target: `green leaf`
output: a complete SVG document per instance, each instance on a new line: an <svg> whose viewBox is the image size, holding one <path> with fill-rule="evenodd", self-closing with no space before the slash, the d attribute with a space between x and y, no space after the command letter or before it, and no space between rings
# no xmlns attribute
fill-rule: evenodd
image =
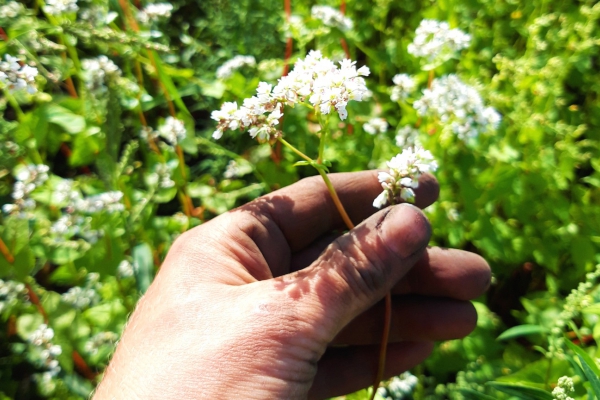
<svg viewBox="0 0 600 400"><path fill-rule="evenodd" d="M588 313L593 314L600 315L600 303L597 303L585 308L580 312L584 313Z"/></svg>
<svg viewBox="0 0 600 400"><path fill-rule="evenodd" d="M139 292L143 294L147 290L151 283L154 275L154 265L151 247L145 242L134 247L132 253L134 264L134 274Z"/></svg>
<svg viewBox="0 0 600 400"><path fill-rule="evenodd" d="M465 388L461 388L457 390L460 393L468 400L472 399L477 400L479 399L484 400L496 400L495 398L482 393L476 391L472 389Z"/></svg>
<svg viewBox="0 0 600 400"><path fill-rule="evenodd" d="M16 324L17 332L20 337L25 341L29 338L34 331L44 322L42 315L37 313L35 314L25 314L18 317Z"/></svg>
<svg viewBox="0 0 600 400"><path fill-rule="evenodd" d="M521 385L504 383L496 382L489 382L485 384L499 391L515 396L520 399L525 400L554 400L553 396L549 393L543 390L532 387Z"/></svg>
<svg viewBox="0 0 600 400"><path fill-rule="evenodd" d="M565 342L570 349L577 355L586 362L588 366L593 372L596 376L600 376L600 370L590 355L581 348L572 343L568 338L565 338ZM582 365L583 368L583 362Z"/></svg>
<svg viewBox="0 0 600 400"><path fill-rule="evenodd" d="M535 334L539 334L547 332L547 329L541 326L537 325L525 324L526 325L521 325L510 328L498 336L497 340L505 340L514 338L524 336Z"/></svg>
<svg viewBox="0 0 600 400"><path fill-rule="evenodd" d="M73 113L73 112L56 104L48 104L46 111L48 121L62 127L67 133L76 134L81 132L85 129L86 125L84 117Z"/></svg>
<svg viewBox="0 0 600 400"><path fill-rule="evenodd" d="M591 367L582 357L578 355L580 361L584 372L588 380L591 384L591 387L597 399L600 399L600 380L599 375L595 373Z"/></svg>

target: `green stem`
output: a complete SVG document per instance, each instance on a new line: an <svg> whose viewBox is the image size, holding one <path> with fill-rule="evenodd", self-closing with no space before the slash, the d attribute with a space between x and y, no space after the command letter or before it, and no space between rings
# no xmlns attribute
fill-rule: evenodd
<svg viewBox="0 0 600 400"><path fill-rule="evenodd" d="M277 140L287 147L302 158L307 161L311 163L315 162L314 161L314 160L309 157L305 154L303 153L288 142L281 137L278 137Z"/></svg>
<svg viewBox="0 0 600 400"><path fill-rule="evenodd" d="M328 119L324 122L319 118L321 126L321 132L319 145L319 149L317 163L322 165L323 161L323 157L325 145L329 129L328 128Z"/></svg>
<svg viewBox="0 0 600 400"><path fill-rule="evenodd" d="M19 122L23 122L25 115L17 101L13 95L7 90L5 90L5 95L8 101L11 106L15 111L17 118Z"/></svg>
<svg viewBox="0 0 600 400"><path fill-rule="evenodd" d="M348 229L352 230L355 226L348 215L343 206L329 178L325 172L321 169L317 169L324 181L335 205L341 215L342 218Z"/></svg>

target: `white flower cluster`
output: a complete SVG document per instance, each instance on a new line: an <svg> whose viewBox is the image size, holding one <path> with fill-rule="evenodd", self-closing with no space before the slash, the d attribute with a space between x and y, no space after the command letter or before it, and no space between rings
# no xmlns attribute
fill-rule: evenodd
<svg viewBox="0 0 600 400"><path fill-rule="evenodd" d="M117 268L117 275L121 278L126 278L130 277L134 275L134 268L132 264L128 260L124 260L122 261L121 261Z"/></svg>
<svg viewBox="0 0 600 400"><path fill-rule="evenodd" d="M335 27L339 29L344 31L349 30L353 28L353 21L349 18L343 15L340 11L329 6L320 5L316 5L311 8L311 16L322 21L324 25Z"/></svg>
<svg viewBox="0 0 600 400"><path fill-rule="evenodd" d="M61 346L52 344L51 341L54 336L54 331L45 324L41 324L36 331L31 334L28 339L29 342L40 350L40 358L43 365L48 370L47 373L51 376L55 376L59 373L61 369L58 362L55 358L63 352Z"/></svg>
<svg viewBox="0 0 600 400"><path fill-rule="evenodd" d="M218 68L216 72L216 77L219 79L225 79L231 76L233 72L245 66L249 66L253 67L256 65L256 61L254 57L249 55L237 55L231 59L227 61Z"/></svg>
<svg viewBox="0 0 600 400"><path fill-rule="evenodd" d="M452 74L434 79L430 89L424 89L422 97L414 102L413 106L417 111L419 115L423 116L429 113L438 117L442 123L450 123L450 129L462 139L475 137L490 127L496 130L501 120L501 115L492 107L485 107L482 99L476 89L462 82L458 76Z"/></svg>
<svg viewBox="0 0 600 400"><path fill-rule="evenodd" d="M83 239L90 244L95 244L105 233L101 230L96 230L92 229L92 217L84 217L74 214L62 215L57 221L55 221L50 228L50 237L52 245L62 245L66 241L72 239L75 235Z"/></svg>
<svg viewBox="0 0 600 400"><path fill-rule="evenodd" d="M0 82L1 86L7 89L11 93L25 89L30 95L38 91L35 83L35 78L38 74L37 68L26 65L20 66L19 59L6 53L4 61L0 61Z"/></svg>
<svg viewBox="0 0 600 400"><path fill-rule="evenodd" d="M162 137L169 142L174 145L185 139L187 133L184 122L171 116L168 116L163 123L157 130L158 135Z"/></svg>
<svg viewBox="0 0 600 400"><path fill-rule="evenodd" d="M557 385L552 391L552 395L555 400L575 400L567 394L574 392L574 383L571 377L564 376L559 378Z"/></svg>
<svg viewBox="0 0 600 400"><path fill-rule="evenodd" d="M408 147L413 147L417 146L417 147L421 146L419 139L419 130L409 125L407 125L398 129L395 137L396 145L401 148Z"/></svg>
<svg viewBox="0 0 600 400"><path fill-rule="evenodd" d="M154 20L161 18L169 18L173 9L173 5L169 3L156 3L147 5L143 10L138 12L138 19L141 23L146 24Z"/></svg>
<svg viewBox="0 0 600 400"><path fill-rule="evenodd" d="M77 0L46 0L46 4L44 7L44 11L49 14L54 15L59 15L67 13L71 13L76 12L79 8L77 5Z"/></svg>
<svg viewBox="0 0 600 400"><path fill-rule="evenodd" d="M36 206L36 201L29 197L29 196L36 188L44 183L48 178L49 167L45 165L42 164L38 165L27 165L17 170L15 175L16 181L13 188L12 196L15 201L15 204L7 204L3 205L2 210L6 213L18 212L21 217L25 217L27 211L33 210Z"/></svg>
<svg viewBox="0 0 600 400"><path fill-rule="evenodd" d="M346 59L340 62L339 68L330 60L326 58L318 51L311 51L305 59L298 60L289 74L279 79L278 83L274 88L268 83L260 82L257 89L257 95L244 100L243 104L239 109L236 102L227 102L223 104L221 109L212 112L211 118L219 123L213 134L213 138L217 139L221 138L225 130L247 129L253 138L257 137L261 140L267 140L281 134L276 126L283 115L282 110L285 105L292 105L308 100L317 110L321 114L330 114L332 110L336 110L342 120L347 118L346 106L350 100L361 101L367 90L363 76L368 76L370 72L366 65L357 70L353 61Z"/></svg>
<svg viewBox="0 0 600 400"><path fill-rule="evenodd" d="M21 15L25 13L25 8L20 2L16 1L11 1L0 7L0 20L5 19L11 19Z"/></svg>
<svg viewBox="0 0 600 400"><path fill-rule="evenodd" d="M124 210L124 206L121 202L123 195L123 193L119 191L112 191L110 192L105 192L100 194L78 199L68 208L82 213L91 214L97 213L103 211L110 213L119 212Z"/></svg>
<svg viewBox="0 0 600 400"><path fill-rule="evenodd" d="M392 80L394 84L390 97L392 101L404 100L414 91L416 84L413 78L406 74L398 74L394 76Z"/></svg>
<svg viewBox="0 0 600 400"><path fill-rule="evenodd" d="M417 188L419 183L418 180L421 175L428 172L434 172L437 168L437 163L430 152L419 147L405 149L386 163L390 172L379 172L378 178L384 190L373 202L373 206L377 208L381 208L389 203L393 205L398 197L406 201L413 201L415 193L413 189Z"/></svg>
<svg viewBox="0 0 600 400"><path fill-rule="evenodd" d="M104 345L113 345L118 339L118 335L113 332L108 331L104 332L101 332L95 335L87 341L84 348L86 353L93 355L97 353L100 347Z"/></svg>
<svg viewBox="0 0 600 400"><path fill-rule="evenodd" d="M0 279L0 314L6 310L8 310L20 302L22 303L26 301L27 295L27 290L24 284L19 282L9 280L7 281Z"/></svg>
<svg viewBox="0 0 600 400"><path fill-rule="evenodd" d="M84 287L78 287L80 286L73 287L61 295L61 300L77 309L82 309L94 305L100 301L100 297L97 292L100 287L99 278L99 274L95 273L89 273Z"/></svg>
<svg viewBox="0 0 600 400"><path fill-rule="evenodd" d="M442 56L461 50L469 46L472 37L458 29L450 29L448 23L424 19L420 24L416 30L416 35L412 43L408 45L407 49L409 53L417 57L424 57L431 61L435 60Z"/></svg>
<svg viewBox="0 0 600 400"><path fill-rule="evenodd" d="M148 183L154 186L155 185L162 189L166 189L171 188L175 186L175 182L171 178L171 171L169 167L166 163L157 163L154 168L154 172L148 175Z"/></svg>
<svg viewBox="0 0 600 400"><path fill-rule="evenodd" d="M373 118L363 125L364 131L372 135L379 133L383 133L387 132L389 126L386 120L382 118Z"/></svg>
<svg viewBox="0 0 600 400"><path fill-rule="evenodd" d="M100 57L89 59L85 59L81 62L83 73L83 79L87 88L91 90L100 88L104 88L104 82L109 79L114 79L121 76L121 71L115 63L107 57L103 55L99 56Z"/></svg>
<svg viewBox="0 0 600 400"><path fill-rule="evenodd" d="M377 394L386 400L402 400L410 397L418 383L418 378L409 372L405 372L399 376L393 377L384 387L380 387L377 391Z"/></svg>

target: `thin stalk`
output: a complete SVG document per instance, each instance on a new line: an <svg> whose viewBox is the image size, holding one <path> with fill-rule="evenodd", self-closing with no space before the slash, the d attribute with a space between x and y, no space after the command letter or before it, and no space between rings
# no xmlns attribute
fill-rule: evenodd
<svg viewBox="0 0 600 400"><path fill-rule="evenodd" d="M392 307L391 292L387 292L385 298L385 308L384 323L381 342L380 345L379 357L378 366L377 372L375 380L373 384L373 391L369 400L373 400L375 396L380 384L383 379L385 368L387 349L389 338L391 322L391 311Z"/></svg>
<svg viewBox="0 0 600 400"><path fill-rule="evenodd" d="M276 139L295 153L305 160L309 162L315 162L309 157L303 153L288 142L281 137L279 137Z"/></svg>
<svg viewBox="0 0 600 400"><path fill-rule="evenodd" d="M5 91L5 95L8 100L8 101L11 106L15 111L17 118L19 122L22 122L25 115L21 108L19 104L13 95L6 90Z"/></svg>
<svg viewBox="0 0 600 400"><path fill-rule="evenodd" d="M322 169L318 169L319 173L325 182L328 189L336 207L341 215L343 220L346 225L351 231L355 226L348 215L341 202L329 178L326 173Z"/></svg>
<svg viewBox="0 0 600 400"><path fill-rule="evenodd" d="M0 237L0 252L9 264L14 264L15 259L11 252L6 245L2 239Z"/></svg>

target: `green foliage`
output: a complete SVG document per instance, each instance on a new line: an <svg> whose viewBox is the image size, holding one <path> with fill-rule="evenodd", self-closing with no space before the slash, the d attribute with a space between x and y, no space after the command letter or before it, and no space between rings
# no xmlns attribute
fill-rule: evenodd
<svg viewBox="0 0 600 400"><path fill-rule="evenodd" d="M431 358L414 371L420 382L412 397L432 399L549 398L560 377L573 377L572 399L599 397L600 290L597 269L600 240L600 107L597 65L600 49L600 4L590 1L575 2L466 0L350 2L346 14L355 23L352 30L329 26L311 15L312 2L292 1L293 18L287 19L280 1L174 1L172 15L145 22L138 12L146 3L97 0L78 3L79 11L52 16L36 3L0 0L0 55L19 56L21 63L37 68L34 94L0 85L0 247L0 398L85 398L92 391L139 296L144 293L174 240L183 232L256 197L316 173L289 150L273 143L259 143L244 133L227 134L218 143L210 138L216 124L209 115L225 101L241 101L253 95L260 80L275 84L288 64L315 48L332 58L342 58L347 44L350 58L372 69L367 84L372 93L371 101L348 103L349 120L328 120L331 141L324 154L330 173L380 167L399 151L396 134L409 126L439 162L440 200L427 212L434 228L433 243L477 252L490 261L495 277L489 293L474 303L480 316L476 329L468 338L440 343ZM450 122L435 114L419 115L414 105L434 79L453 73L474 88L503 117L498 129L487 128L466 140L453 133ZM471 35L470 47L446 55L434 65L411 55L407 50L422 19L445 21ZM318 117L301 106L287 110L279 128L300 151L312 156L319 152ZM52 342L63 350L56 358L61 371L49 376L48 361L29 340L44 322L55 332ZM405 99L391 101L392 78L401 72L411 75L418 87ZM218 78L216 70L235 55L251 55L257 61ZM371 136L365 127L373 117L384 118L391 128ZM284 60L288 38L294 43L290 60ZM23 183L34 187L21 194L17 188ZM367 398L368 389L347 398Z"/></svg>

